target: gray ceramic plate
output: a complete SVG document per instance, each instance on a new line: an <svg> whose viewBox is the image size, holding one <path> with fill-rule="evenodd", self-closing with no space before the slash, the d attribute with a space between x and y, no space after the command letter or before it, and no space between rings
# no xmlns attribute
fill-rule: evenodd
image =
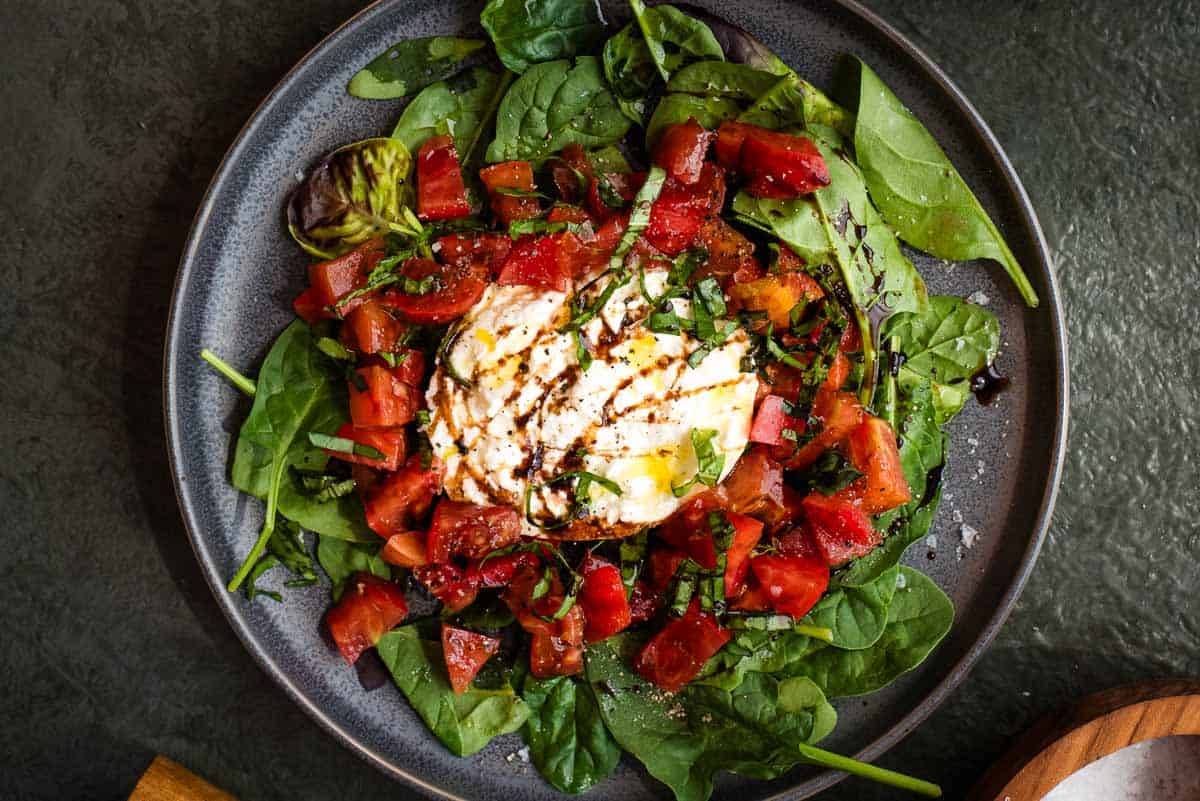
<svg viewBox="0 0 1200 801"><path fill-rule="evenodd" d="M334 146L390 130L399 104L360 101L343 91L354 71L397 39L477 29L478 3L453 0L387 0L370 6L325 40L285 77L248 123L222 163L197 215L179 272L166 348L165 391L169 442L180 505L198 558L225 614L258 662L322 726L377 767L437 795L475 799L560 798L524 761L509 758L521 746L515 737L502 738L469 760L457 760L436 742L390 683L368 691L322 635L319 624L329 596L324 587L288 591L286 603L251 602L222 587L250 546L261 523L261 504L238 494L226 481L232 441L248 404L196 356L207 345L253 375L270 342L291 317L290 300L304 287L306 257L290 242L284 224L284 201L301 171ZM951 633L924 665L883 692L837 705L842 719L824 746L868 760L878 756L924 720L960 681L1000 627L1035 561L1057 488L1065 433L1067 381L1062 313L1045 243L1028 200L1003 152L981 119L935 65L873 15L847 2L746 0L734 6L703 0L758 36L810 80L828 86L836 54L849 51L863 57L931 129L1000 226L1043 300L1040 309L1026 310L998 267L984 263L952 265L914 256L933 291L961 295L982 291L1004 327L1001 367L1013 384L989 409L971 405L955 422L944 500L930 543L915 546L908 558L933 576L954 600L959 616ZM839 774L800 769L774 782L759 782L726 775L717 783L717 799L805 798L837 781ZM588 794L595 800L665 798L668 792L627 759L611 778ZM980 532L973 548L959 547L962 523Z"/></svg>

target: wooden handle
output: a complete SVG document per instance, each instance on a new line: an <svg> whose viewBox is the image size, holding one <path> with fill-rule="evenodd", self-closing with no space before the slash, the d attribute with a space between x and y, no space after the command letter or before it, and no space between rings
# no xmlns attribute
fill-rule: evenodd
<svg viewBox="0 0 1200 801"><path fill-rule="evenodd" d="M1200 681L1172 680L1119 688L1089 696L1067 711L1047 717L1019 739L1012 749L993 766L969 795L970 801L1039 801L1067 777L1086 766L1129 745L1163 736L1200 734Z"/></svg>
<svg viewBox="0 0 1200 801"><path fill-rule="evenodd" d="M129 801L238 801L235 797L213 786L170 759L159 755L152 762L140 779L129 797Z"/></svg>

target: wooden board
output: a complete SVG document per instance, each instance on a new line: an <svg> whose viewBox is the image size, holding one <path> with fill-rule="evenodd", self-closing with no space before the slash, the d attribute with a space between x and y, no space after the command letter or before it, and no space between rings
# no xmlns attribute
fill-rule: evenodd
<svg viewBox="0 0 1200 801"><path fill-rule="evenodd" d="M215 787L168 758L158 755L152 762L140 779L129 797L129 801L239 801L234 797Z"/></svg>
<svg viewBox="0 0 1200 801"><path fill-rule="evenodd" d="M1089 696L1063 713L1054 713L1037 724L992 767L968 797L970 801L1038 801L1067 777L1091 763L1134 743L1171 735L1200 735L1200 681L1171 680L1119 688Z"/></svg>

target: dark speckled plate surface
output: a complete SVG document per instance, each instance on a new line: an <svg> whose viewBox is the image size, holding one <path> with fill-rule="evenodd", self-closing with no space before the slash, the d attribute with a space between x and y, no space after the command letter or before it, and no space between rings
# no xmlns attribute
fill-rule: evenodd
<svg viewBox="0 0 1200 801"><path fill-rule="evenodd" d="M370 763L435 795L476 799L561 798L513 753L521 746L516 736L501 738L469 760L456 759L440 746L381 672L348 670L319 627L328 598L325 586L288 591L285 604L247 601L222 589L261 526L262 504L237 493L226 481L233 439L249 404L196 357L206 345L252 375L273 338L291 318L290 300L304 286L307 257L287 238L282 207L299 174L324 153L341 144L390 130L401 104L358 101L343 88L354 71L398 38L477 30L477 3L390 0L370 6L324 41L285 77L248 123L222 163L196 218L179 273L167 342L164 380L168 435L180 506L198 558L219 603L248 649L309 715ZM844 3L751 0L732 6L703 2L759 36L811 81L828 87L836 54L850 51L865 59L933 132L1002 229L1042 299L1039 309L1026 309L997 266L984 263L951 264L913 255L932 292L985 295L1004 329L999 367L1013 386L987 409L973 403L954 421L944 500L930 539L912 548L907 560L929 573L954 598L958 621L945 641L921 667L879 694L838 702L839 728L822 746L872 760L908 733L947 697L997 632L1030 571L1045 531L1059 478L1067 418L1066 346L1060 304L1047 251L1033 210L999 145L966 100L924 56L868 12ZM717 783L717 799L804 798L836 782L839 774L800 769L773 782L724 775ZM670 795L628 758L589 798L630 800ZM961 537L964 518L979 534L970 548Z"/></svg>

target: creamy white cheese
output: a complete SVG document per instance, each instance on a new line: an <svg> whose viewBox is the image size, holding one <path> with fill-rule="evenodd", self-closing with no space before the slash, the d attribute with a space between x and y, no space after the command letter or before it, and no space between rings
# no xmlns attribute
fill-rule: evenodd
<svg viewBox="0 0 1200 801"><path fill-rule="evenodd" d="M529 508L535 520L557 520L571 512L572 488L567 484L543 486L566 470L585 470L615 482L623 492L618 496L593 483L585 521L589 536L623 536L665 519L684 503L671 490L694 476L699 465L691 441L691 429L715 429L714 448L726 458L722 476L729 474L747 442L757 385L756 377L739 369L750 343L741 329L692 369L685 360L699 345L690 335L654 334L643 324L648 310L636 278L615 291L598 316L583 328L582 339L595 358L586 372L578 366L575 335L559 331L570 317L568 294L525 287L492 285L456 327L457 334L435 370L427 395L431 415L428 432L434 452L446 465L445 490L451 498L482 504L508 504L524 511L526 488L532 483ZM664 292L667 273L658 270L646 273L646 288L653 297ZM680 317L691 317L688 300L672 300ZM603 276L591 291L596 297L610 279ZM528 524L529 533L542 533Z"/></svg>

